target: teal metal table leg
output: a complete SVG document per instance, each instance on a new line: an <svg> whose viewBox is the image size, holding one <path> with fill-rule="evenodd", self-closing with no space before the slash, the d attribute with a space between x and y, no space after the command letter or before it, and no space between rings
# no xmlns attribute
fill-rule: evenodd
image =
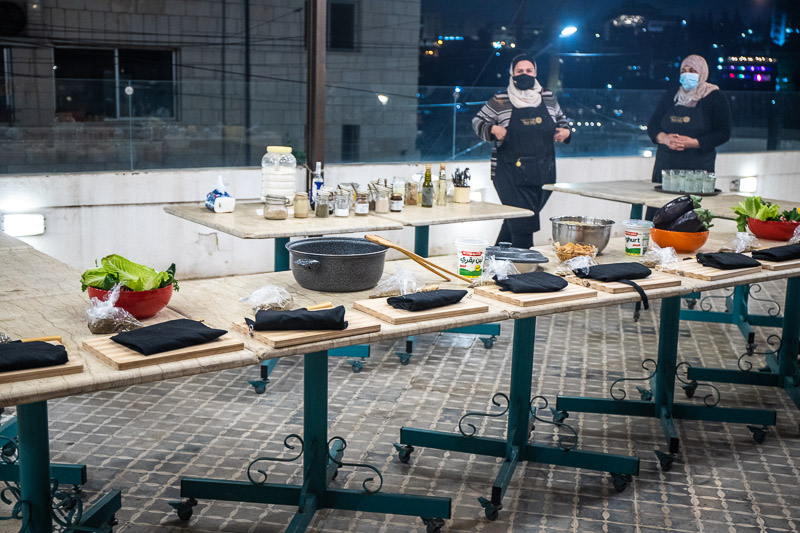
<svg viewBox="0 0 800 533"><path fill-rule="evenodd" d="M26 524L31 533L50 533L53 527L51 512L50 461L47 402L37 402L17 406L20 462L20 482L23 529Z"/></svg>
<svg viewBox="0 0 800 533"><path fill-rule="evenodd" d="M532 407L533 402L545 400L539 396L531 398L531 391L536 318L515 319L511 371L510 394L496 393L492 400L494 405L505 409L498 413L466 413L459 422L459 434L402 427L400 435L400 444L395 445L399 452L401 461L406 462L414 446L419 446L451 451L504 458L503 462L491 490L491 499L479 498L487 518L494 521L502 507L502 500L519 461L528 461L606 471L625 476L638 474L639 458L576 450L565 441L558 446L547 446L528 443L534 419L544 423L554 424L560 429L567 426L560 422L551 422L540 418ZM467 422L465 430L464 422L467 417L476 416L500 417L508 413L508 427L505 439L501 439L476 436L477 427Z"/></svg>
<svg viewBox="0 0 800 533"><path fill-rule="evenodd" d="M286 246L290 240L289 238L276 238L274 244L274 268L275 272L286 271L290 269L290 256Z"/></svg>
<svg viewBox="0 0 800 533"><path fill-rule="evenodd" d="M712 323L731 324L736 325L747 340L753 332L752 326L773 327L783 327L783 318L777 315L754 315L749 313L748 309L749 301L753 287L760 289L757 285L742 285L734 287L734 293L725 297L726 311L711 311L710 306L704 307L704 300L708 298L724 298L720 296L710 296L700 299L700 309L687 309L681 310L680 315L681 320ZM696 301L700 293L692 293L686 297Z"/></svg>
<svg viewBox="0 0 800 533"><path fill-rule="evenodd" d="M673 297L662 300L658 346L658 355L656 373L651 379L656 415L660 417L670 453L677 453L679 449L679 436L674 425L673 414L674 393L680 318L680 297Z"/></svg>
<svg viewBox="0 0 800 533"><path fill-rule="evenodd" d="M416 254L427 259L429 252L429 226L417 226L415 229L415 245L414 249Z"/></svg>
<svg viewBox="0 0 800 533"><path fill-rule="evenodd" d="M631 204L630 217L632 219L642 219L643 213L643 204Z"/></svg>
<svg viewBox="0 0 800 533"><path fill-rule="evenodd" d="M247 469L248 482L193 478L181 479L181 496L187 500L169 503L177 510L179 518L187 520L191 517L198 498L219 500L297 506L297 511L286 531L294 533L305 531L317 511L325 508L419 516L425 521L451 518L451 498L388 494L380 493L383 481L380 472L370 465L343 462L342 457L347 444L340 436L329 440L327 434L328 352L321 351L305 355L304 365L304 436L290 435L284 441L284 446L291 451L299 445L300 451L289 457L261 457L251 462ZM267 483L267 474L256 465L263 461L290 462L303 459L303 485L290 485ZM329 488L328 484L335 478L338 469L345 466L369 468L380 479L368 478L362 483L364 491Z"/></svg>

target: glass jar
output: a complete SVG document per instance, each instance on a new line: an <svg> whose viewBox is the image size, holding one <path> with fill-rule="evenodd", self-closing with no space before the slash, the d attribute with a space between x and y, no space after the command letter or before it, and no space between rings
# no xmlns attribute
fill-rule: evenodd
<svg viewBox="0 0 800 533"><path fill-rule="evenodd" d="M308 218L310 209L310 204L309 197L308 193L299 192L295 194L294 205L294 218Z"/></svg>
<svg viewBox="0 0 800 533"><path fill-rule="evenodd" d="M262 170L262 176L261 199L265 202L268 195L279 196L283 196L291 202L293 200L295 191L295 175L297 162L292 153L291 147L283 146L268 146L266 154L263 157L261 162Z"/></svg>
<svg viewBox="0 0 800 533"><path fill-rule="evenodd" d="M354 206L354 214L358 216L364 216L368 215L369 211L369 204L368 193L364 191L357 192L356 200Z"/></svg>
<svg viewBox="0 0 800 533"><path fill-rule="evenodd" d="M270 220L283 220L288 218L288 205L290 205L290 201L284 196L270 195L265 196L264 218Z"/></svg>
<svg viewBox="0 0 800 533"><path fill-rule="evenodd" d="M419 192L419 183L414 179L413 179L406 182L405 199L405 205L417 205L420 203Z"/></svg>
<svg viewBox="0 0 800 533"><path fill-rule="evenodd" d="M349 192L344 190L338 190L335 196L334 203L334 215L337 217L345 217L349 216L351 196Z"/></svg>
<svg viewBox="0 0 800 533"><path fill-rule="evenodd" d="M404 204L403 197L400 193L394 193L390 196L390 212L401 212Z"/></svg>
<svg viewBox="0 0 800 533"><path fill-rule="evenodd" d="M376 193L375 210L376 213L384 214L390 212L390 189L381 187L377 189ZM402 196L401 201L402 203Z"/></svg>
<svg viewBox="0 0 800 533"><path fill-rule="evenodd" d="M327 191L318 190L315 196L315 218L328 218L329 214L329 209L330 195Z"/></svg>

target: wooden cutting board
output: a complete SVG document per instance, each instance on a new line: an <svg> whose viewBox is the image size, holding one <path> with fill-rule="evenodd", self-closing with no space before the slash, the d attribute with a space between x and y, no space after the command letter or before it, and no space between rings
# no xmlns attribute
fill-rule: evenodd
<svg viewBox="0 0 800 533"><path fill-rule="evenodd" d="M488 312L489 308L486 304L476 301L466 296L462 301L455 304L428 310L414 312L392 308L386 301L386 298L367 299L354 302L354 308L391 324L405 324L466 315L477 314Z"/></svg>
<svg viewBox="0 0 800 533"><path fill-rule="evenodd" d="M348 328L344 330L324 330L314 331L304 330L282 331L255 331L251 333L246 323L242 322L233 324L233 329L246 335L251 335L253 339L266 344L274 348L282 348L304 344L335 339L380 331L382 325L372 318L359 313L348 313L346 317L348 324Z"/></svg>
<svg viewBox="0 0 800 533"><path fill-rule="evenodd" d="M486 297L491 298L515 305L525 307L564 302L588 298L592 298L597 296L597 290L574 284L571 284L559 291L547 293L522 293L516 294L509 291L501 291L499 285L492 285L479 287L475 288L475 294Z"/></svg>
<svg viewBox="0 0 800 533"><path fill-rule="evenodd" d="M618 282L602 282L594 280L580 278L576 276L567 276L565 279L569 282L612 294L630 292L636 291L632 286ZM633 281L639 285L645 291L653 289L657 289L677 286L681 286L681 280L673 276L657 272L653 272L649 277Z"/></svg>
<svg viewBox="0 0 800 533"><path fill-rule="evenodd" d="M762 270L762 266L730 270L724 270L703 266L694 259L689 259L675 264L665 265L657 265L656 269L663 272L709 281L714 281L756 273Z"/></svg>
<svg viewBox="0 0 800 533"><path fill-rule="evenodd" d="M11 371L7 372L0 372L0 384L5 384L43 378L61 376L73 374L82 373L84 369L83 361L77 356L68 354L68 362L62 365L53 366L41 368ZM57 342L50 342L53 344L61 344Z"/></svg>
<svg viewBox="0 0 800 533"><path fill-rule="evenodd" d="M759 260L762 265L763 269L773 271L787 270L788 269L800 268L800 259L791 260L782 262L778 262Z"/></svg>
<svg viewBox="0 0 800 533"><path fill-rule="evenodd" d="M244 348L243 342L227 334L219 338L207 343L146 356L111 340L110 336L96 337L88 339L83 342L83 347L106 363L118 370L125 370L173 362L210 355L238 351Z"/></svg>

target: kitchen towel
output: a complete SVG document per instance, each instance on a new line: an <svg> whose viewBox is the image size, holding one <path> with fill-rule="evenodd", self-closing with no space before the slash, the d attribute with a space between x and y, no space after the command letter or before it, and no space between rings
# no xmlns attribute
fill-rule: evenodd
<svg viewBox="0 0 800 533"><path fill-rule="evenodd" d="M6 344L0 344L0 372L4 372L40 368L65 364L69 361L64 345L54 345L46 342L38 341L24 342L14 341Z"/></svg>
<svg viewBox="0 0 800 533"><path fill-rule="evenodd" d="M319 330L345 330L348 326L348 322L344 320L345 314L345 306L339 306L332 309L310 311L304 308L286 311L266 310L259 310L255 316L255 320L244 318L248 325L257 331Z"/></svg>
<svg viewBox="0 0 800 533"><path fill-rule="evenodd" d="M510 291L514 293L541 293L558 291L563 289L568 285L567 281L560 277L546 272L530 272L525 274L510 275L506 279L500 280L494 278L497 285L500 286L502 291Z"/></svg>
<svg viewBox="0 0 800 533"><path fill-rule="evenodd" d="M639 263L612 263L610 264L595 265L587 269L577 269L572 272L580 278L588 278L603 282L620 282L631 286L640 295L644 309L649 309L649 301L647 296L643 289L631 280L647 278L652 271L647 267Z"/></svg>
<svg viewBox="0 0 800 533"><path fill-rule="evenodd" d="M110 339L144 355L150 355L209 342L225 334L226 330L211 328L199 322L187 319L177 319L118 334Z"/></svg>
<svg viewBox="0 0 800 533"><path fill-rule="evenodd" d="M457 303L463 299L468 293L464 290L443 290L414 293L388 298L387 303L394 308L411 311L419 311L436 308Z"/></svg>
<svg viewBox="0 0 800 533"><path fill-rule="evenodd" d="M698 262L704 266L724 270L729 270L754 267L761 266L757 260L739 253L717 252L719 253L698 253L696 256Z"/></svg>
<svg viewBox="0 0 800 533"><path fill-rule="evenodd" d="M761 260L779 262L787 261L796 259L800 259L800 244L795 244L789 245L775 247L761 250L752 251L752 257L757 260Z"/></svg>

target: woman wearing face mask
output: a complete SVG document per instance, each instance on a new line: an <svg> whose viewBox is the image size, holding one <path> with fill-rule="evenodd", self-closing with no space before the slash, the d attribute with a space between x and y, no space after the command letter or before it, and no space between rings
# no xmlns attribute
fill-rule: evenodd
<svg viewBox="0 0 800 533"><path fill-rule="evenodd" d="M662 183L661 171L673 169L704 170L711 172L715 171L716 148L729 140L731 132L731 115L727 100L717 86L707 82L709 71L706 61L700 55L690 55L681 62L679 88L666 90L648 124L648 134L658 146L652 177L653 182Z"/></svg>
<svg viewBox="0 0 800 533"><path fill-rule="evenodd" d="M522 54L513 59L510 71L511 76L507 90L496 94L482 108L473 119L473 129L484 140L493 142L491 161L491 176L498 195L503 204L533 210L536 214L531 217L504 220L497 242L511 242L513 247L528 248L533 247L533 233L540 229L539 213L550 196L550 191L543 191L542 185L556 182L554 142L570 142L570 130L566 119L553 93L543 88L536 78L536 64L532 57Z"/></svg>

